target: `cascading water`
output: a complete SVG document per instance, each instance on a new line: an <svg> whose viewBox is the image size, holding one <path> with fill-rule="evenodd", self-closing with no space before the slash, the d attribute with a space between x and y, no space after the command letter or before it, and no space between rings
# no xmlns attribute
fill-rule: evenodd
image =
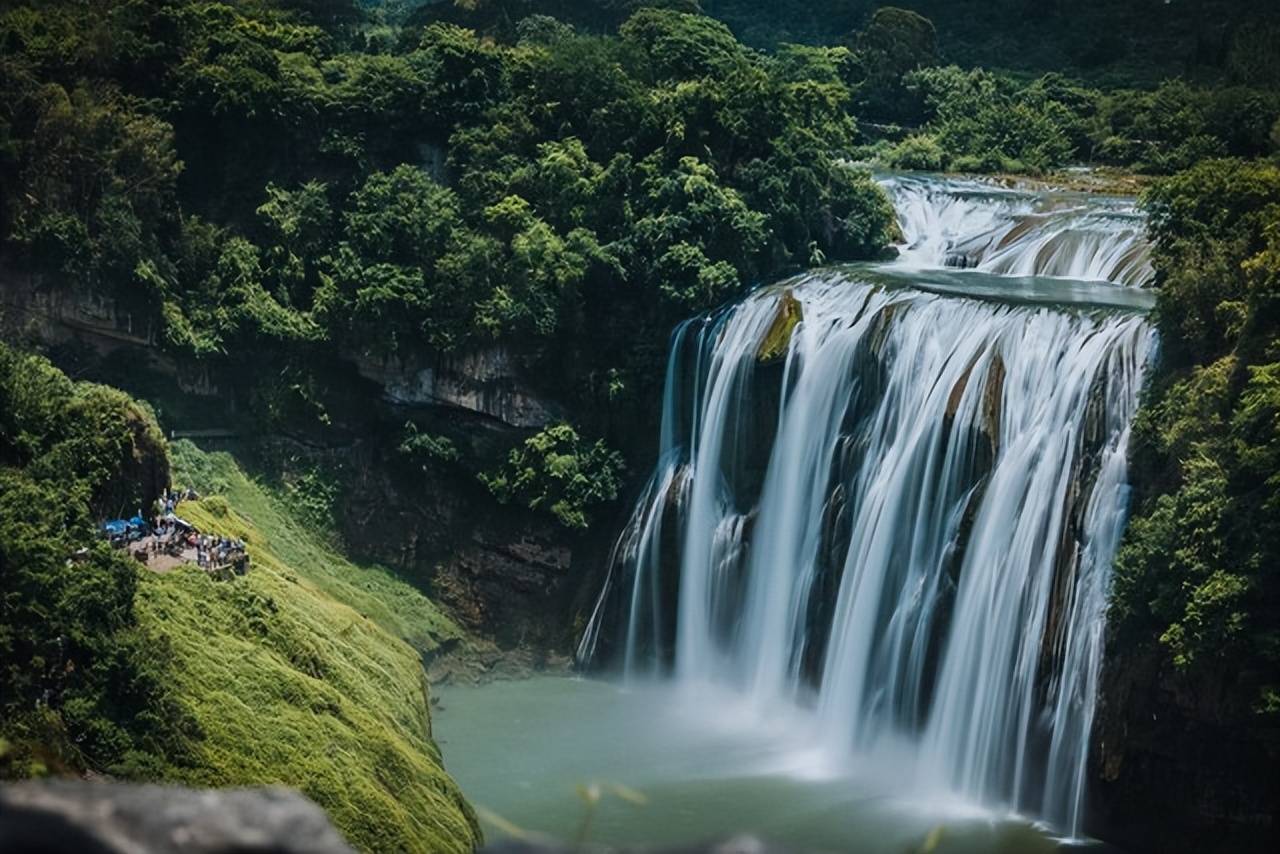
<svg viewBox="0 0 1280 854"><path fill-rule="evenodd" d="M1110 567L1125 519L1127 438L1154 332L1124 300L1088 300L1059 279L1036 278L1011 301L953 296L955 283L938 293L924 257L946 265L952 247L986 241L975 266L1041 276L1106 271L1113 281L1090 290L1120 292L1145 279L1146 246L1118 202L1076 202L1069 214L1049 214L1053 234L1022 224L1035 203L966 183L894 175L884 181L897 203L906 246L893 264L820 272L758 292L736 305L679 326L672 338L658 467L624 532L579 651L581 661L616 659L629 675L670 672L679 683L728 685L763 710L784 702L813 709L824 751L838 756L872 754L885 744L908 744L915 772L974 799L1040 815L1072 833L1079 828ZM769 343L789 334L784 357L765 360Z"/></svg>
<svg viewBox="0 0 1280 854"><path fill-rule="evenodd" d="M942 266L972 268L1003 275L1039 275L1114 282L1131 286L1144 284L1153 276L1142 216L1131 199L1072 193L1009 189L982 182L904 174L885 176L880 182L894 201L904 238L899 261L918 269Z"/></svg>

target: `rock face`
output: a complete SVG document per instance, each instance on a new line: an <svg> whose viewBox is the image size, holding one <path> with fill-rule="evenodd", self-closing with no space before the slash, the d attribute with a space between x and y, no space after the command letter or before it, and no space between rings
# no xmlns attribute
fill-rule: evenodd
<svg viewBox="0 0 1280 854"><path fill-rule="evenodd" d="M1094 731L1092 833L1136 854L1175 851L1242 854L1280 851L1280 728L1264 726L1261 718L1246 709L1230 710L1222 700L1228 695L1224 685L1192 684L1162 664L1158 651L1110 643Z"/></svg>
<svg viewBox="0 0 1280 854"><path fill-rule="evenodd" d="M1 317L6 327L5 332L11 337L25 336L38 338L49 342L58 342L78 333L88 335L94 344L106 350L125 345L152 346L157 338L157 330L151 321L135 317L132 313L118 306L115 301L99 294L44 287L40 278L16 268L4 258L0 258L0 288L3 292L0 305L5 311Z"/></svg>
<svg viewBox="0 0 1280 854"><path fill-rule="evenodd" d="M574 564L588 557L582 550L586 537L517 506L498 505L474 475L452 467L407 468L390 453L366 443L341 452L349 474L338 524L345 548L357 558L388 566L423 589L473 635L492 640L508 651L518 647L539 656L549 653L566 654L574 642L571 613L581 577ZM470 420L472 434L494 429L493 445L505 451L521 435ZM493 462L469 461L466 467L481 470L492 468Z"/></svg>
<svg viewBox="0 0 1280 854"><path fill-rule="evenodd" d="M354 854L318 807L298 793L284 788L197 790L163 786L56 780L15 784L0 789L0 851L10 854L264 854Z"/></svg>
<svg viewBox="0 0 1280 854"><path fill-rule="evenodd" d="M138 366L172 379L185 393L204 398L216 397L220 391L206 367L193 363L181 363L167 356L158 346L161 331L154 321L120 306L112 299L97 294L48 286L38 277L18 269L4 257L0 255L0 335L10 342L37 343L44 349L80 346L102 358L123 353Z"/></svg>
<svg viewBox="0 0 1280 854"><path fill-rule="evenodd" d="M491 348L437 359L429 365L411 365L393 359L383 362L362 358L355 360L362 375L382 386L386 401L403 406L449 406L491 417L511 426L521 428L540 428L564 416L553 402L532 392L522 377L518 362L505 348Z"/></svg>
<svg viewBox="0 0 1280 854"><path fill-rule="evenodd" d="M553 640L542 636L545 630L533 616L557 599L568 579L572 549L547 525L548 530L526 529L522 532L501 533L483 528L474 531L472 537L452 559L439 565L434 581L436 596L471 627L492 632L505 645L515 645L529 638L544 642Z"/></svg>

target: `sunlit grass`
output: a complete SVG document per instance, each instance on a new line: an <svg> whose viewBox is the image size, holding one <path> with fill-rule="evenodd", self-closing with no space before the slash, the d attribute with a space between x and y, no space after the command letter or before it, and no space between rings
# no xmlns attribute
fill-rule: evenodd
<svg viewBox="0 0 1280 854"><path fill-rule="evenodd" d="M321 805L352 844L369 851L460 851L472 849L478 834L474 814L442 767L439 752L431 740L427 687L417 650L429 650L459 631L423 595L380 569L357 566L335 554L315 536L291 520L277 498L247 478L226 454L205 454L182 442L174 448L175 481L218 496L181 504L179 512L203 531L245 539L253 563L248 575L219 583L193 567L143 579L137 603L142 621L172 641L177 693L203 731L190 766L165 769L171 778L188 784L215 786L278 783L295 786Z"/></svg>

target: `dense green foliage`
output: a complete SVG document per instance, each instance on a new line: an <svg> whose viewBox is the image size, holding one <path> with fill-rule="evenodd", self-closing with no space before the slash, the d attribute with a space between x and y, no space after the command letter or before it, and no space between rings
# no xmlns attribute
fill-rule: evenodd
<svg viewBox="0 0 1280 854"><path fill-rule="evenodd" d="M1280 90L1241 87L1197 88L1176 79L1151 90L1101 90L1086 88L1052 72L1027 83L979 69L968 71L952 66L908 70L902 81L921 108L915 116L894 116L922 127L895 144L878 148L883 163L898 168L992 172L1039 172L1083 161L1161 175L1184 169L1210 156L1258 157L1280 149Z"/></svg>
<svg viewBox="0 0 1280 854"><path fill-rule="evenodd" d="M1181 170L1209 156L1257 157L1280 149L1280 84L1274 77L1273 55L1280 46L1280 28L1254 18L1249 39L1238 33L1224 38L1231 45L1229 69L1208 77L1212 85L1197 85L1172 77L1140 89L1108 83L1087 85L1062 73L1071 65L1063 61L1039 66L1054 69L1039 77L944 64L947 40L937 41L931 24L914 13L890 7L879 9L852 41L857 65L855 100L872 120L891 123L886 143L900 136L893 145L883 144L874 150L887 165L903 168L967 171L1041 172L1081 161L1159 174ZM1071 4L1070 17L1119 11L1119 4L1093 3L1082 10ZM998 33L1017 26L1006 22L991 27ZM1029 51L1018 50L1005 58L1026 57ZM994 60L991 66L1007 70L1006 61Z"/></svg>
<svg viewBox="0 0 1280 854"><path fill-rule="evenodd" d="M383 30L292 3L137 0L84 4L67 1L16 7L1 15L4 248L49 283L107 296L151 324L157 340L176 358L232 367L271 358L305 375L319 353L370 354L412 360L497 342L515 347L571 397L632 388L599 378L648 373L655 333L685 314L713 306L759 280L820 256L833 260L865 257L886 243L892 211L868 177L838 160L856 141L848 87L839 72L844 49L791 49L775 60L747 49L711 18L631 3L615 36L582 35L553 21L528 21L504 43L442 21L397 30L393 41L374 39Z"/></svg>
<svg viewBox="0 0 1280 854"><path fill-rule="evenodd" d="M855 0L759 3L752 0L721 0L700 4L703 10L726 21L738 35L785 55L796 50L788 41L828 45L825 61L848 91L853 114L880 144L868 152L891 167L979 171L1042 172L1082 160L1166 175L1208 156L1258 156L1280 146L1280 83L1274 57L1280 54L1280 19L1248 0L1223 0L1199 4L1097 0L1071 4L1004 0L992 3L916 0L889 6ZM494 0L460 3L445 0L420 6L414 21L446 20L471 26L500 38L520 38L522 15L557 15L583 28L609 29L636 3Z"/></svg>
<svg viewBox="0 0 1280 854"><path fill-rule="evenodd" d="M1152 85L1168 77L1182 75L1263 85L1277 82L1275 63L1258 61L1264 54L1274 56L1280 29L1265 23L1276 7L1267 0L1059 0L894 0L893 4L929 18L936 27L944 60L962 65L1036 72L1052 69L1114 85ZM762 48L788 42L825 43L864 27L878 6L889 5L879 0L702 0L702 9L726 21L744 41Z"/></svg>
<svg viewBox="0 0 1280 854"><path fill-rule="evenodd" d="M622 458L599 441L589 445L568 424L557 424L546 428L528 439L522 447L512 450L506 463L499 471L481 475L481 479L501 502L518 501L530 509L548 511L562 524L571 528L586 529L591 521L589 513L593 505L614 500L619 492L623 463Z"/></svg>
<svg viewBox="0 0 1280 854"><path fill-rule="evenodd" d="M410 462L425 469L429 466L455 462L459 459L459 453L453 442L446 436L439 436L419 431L416 425L410 422L405 425L405 437L396 450Z"/></svg>
<svg viewBox="0 0 1280 854"><path fill-rule="evenodd" d="M1136 470L1146 473L1146 491L1118 559L1115 605L1122 631L1141 643L1157 640L1178 671L1222 684L1231 709L1280 714L1280 427L1280 167L1272 163L1212 159L1155 185L1147 195L1159 274L1158 322L1162 333L1164 368L1135 426Z"/></svg>
<svg viewBox="0 0 1280 854"><path fill-rule="evenodd" d="M21 776L53 768L93 766L122 774L145 773L162 755L179 764L185 761L185 738L193 724L176 706L162 667L167 643L142 624L133 606L138 574L134 563L97 537L95 519L147 505L167 482L166 444L148 410L109 387L73 382L42 358L20 355L0 343L0 736L12 742L11 756L0 758L0 771Z"/></svg>
<svg viewBox="0 0 1280 854"><path fill-rule="evenodd" d="M980 66L1026 72L1061 71L1106 85L1151 86L1173 76L1265 86L1280 82L1275 56L1280 32L1270 0L932 0L895 0L892 5L929 19L935 27L943 60L967 67ZM640 4L702 11L725 22L742 42L763 50L789 43L816 44L856 43L879 8L888 5L882 0L361 0L381 18L394 21L450 21L504 38L516 32L525 16L548 14L582 29L605 31L615 26Z"/></svg>

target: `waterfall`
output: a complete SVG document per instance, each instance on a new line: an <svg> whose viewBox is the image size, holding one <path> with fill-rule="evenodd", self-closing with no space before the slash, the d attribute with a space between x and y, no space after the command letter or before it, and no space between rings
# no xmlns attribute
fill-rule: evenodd
<svg viewBox="0 0 1280 854"><path fill-rule="evenodd" d="M885 266L819 271L754 293L739 303L681 325L671 338L659 463L622 536L578 653L581 662L617 662L628 675L666 673L680 683L726 685L763 710L789 704L811 708L825 752L853 756L873 753L883 744L909 744L915 772L977 801L1035 814L1072 833L1079 830L1111 564L1125 521L1127 439L1154 333L1140 311L1060 299L1057 281L1046 278L1034 299L980 299L929 291L930 270L917 254L887 266L921 268L919 287L882 276ZM1011 233L1023 199L978 199L965 183L949 189L937 179L893 178L905 240L936 254L977 234ZM1145 254L1138 238L1108 236L1100 226L1095 239L1065 241L1045 255L1046 235L1027 232L982 256L981 267L1015 245L1041 260L1000 260L1055 276L1069 242L1072 272L1109 269L1117 292L1136 268L1111 261ZM784 320L783 300L800 306L784 356L765 360L763 344ZM1056 234L1113 216L1109 201L1101 213L1073 210ZM915 185L928 188L929 211L903 211L903 200L924 208Z"/></svg>

